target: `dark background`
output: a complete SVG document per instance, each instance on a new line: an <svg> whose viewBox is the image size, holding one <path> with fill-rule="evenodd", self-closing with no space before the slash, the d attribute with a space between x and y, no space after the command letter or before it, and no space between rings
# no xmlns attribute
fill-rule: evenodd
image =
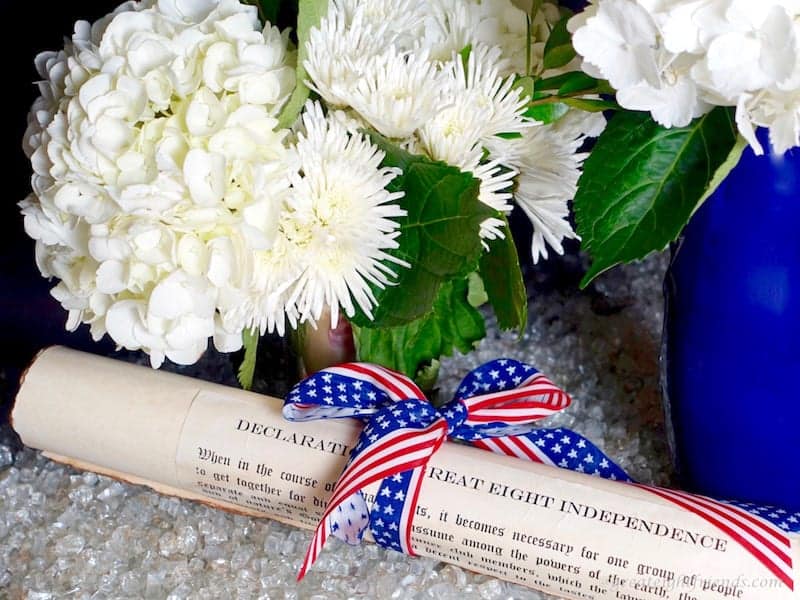
<svg viewBox="0 0 800 600"><path fill-rule="evenodd" d="M98 346L92 342L86 327L70 335L64 329L66 314L48 293L53 284L43 279L36 268L34 258L34 243L25 235L17 203L30 193L30 165L21 148L27 113L38 93L34 83L38 78L34 65L34 58L39 51L62 49L64 37L71 34L75 21L79 19L94 20L113 9L115 1L80 0L76 2L36 2L28 0L0 0L0 21L5 31L0 40L0 54L3 58L3 105L2 149L4 196L0 204L0 382L13 380L15 371L26 364L37 350L50 344L59 343L106 352L113 348L109 343Z"/></svg>

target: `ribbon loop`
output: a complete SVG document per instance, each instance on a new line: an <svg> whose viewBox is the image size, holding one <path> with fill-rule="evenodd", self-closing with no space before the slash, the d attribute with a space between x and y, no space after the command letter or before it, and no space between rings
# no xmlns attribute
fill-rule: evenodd
<svg viewBox="0 0 800 600"><path fill-rule="evenodd" d="M501 437L528 432L532 423L569 407L572 398L532 366L512 359L496 359L469 373L460 384L455 399L448 407L459 401L466 408L467 418L453 430L452 437L466 441L471 441L488 437Z"/></svg>
<svg viewBox="0 0 800 600"><path fill-rule="evenodd" d="M347 363L334 367L330 367L312 375L299 383L290 391L283 408L283 416L289 421L300 421L331 418L367 417L374 414L381 409L407 398L425 399L424 394L413 381L403 375L376 365L361 363Z"/></svg>

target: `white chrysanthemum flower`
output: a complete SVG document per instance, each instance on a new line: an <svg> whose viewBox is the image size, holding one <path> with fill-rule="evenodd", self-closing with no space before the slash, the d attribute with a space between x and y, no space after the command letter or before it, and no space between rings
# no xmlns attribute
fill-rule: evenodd
<svg viewBox="0 0 800 600"><path fill-rule="evenodd" d="M465 67L463 59L456 55L447 66L448 81L446 85L447 94L446 99L452 102L463 102L473 114L473 119L480 127L480 142L493 158L498 159L508 151L508 144L503 136L518 135L535 123L524 116L528 101L522 94L520 89L514 87L514 77L502 78L499 73L503 70L505 63L499 47L488 47L481 44L471 50ZM504 156L506 163L510 159Z"/></svg>
<svg viewBox="0 0 800 600"><path fill-rule="evenodd" d="M515 199L532 223L533 231L531 252L534 262L548 257L548 246L559 254L563 254L562 240L577 238L569 222L569 203L575 195L581 166L587 154L578 152L588 135L598 135L605 121L601 115L570 112L553 125L535 127L527 130L519 140L515 140L522 148L519 154L522 158L516 165L519 169Z"/></svg>
<svg viewBox="0 0 800 600"><path fill-rule="evenodd" d="M364 66L362 77L350 92L348 104L383 135L392 138L407 138L437 113L441 106L442 96L442 79L435 65L429 61L426 52L402 53L392 47L382 54L371 58Z"/></svg>
<svg viewBox="0 0 800 600"><path fill-rule="evenodd" d="M481 16L478 3L472 0L433 0L428 3L428 13L425 19L424 35L419 42L419 47L423 48L429 53L431 60L443 62L449 61L453 54L459 52L477 40L476 36L481 24Z"/></svg>
<svg viewBox="0 0 800 600"><path fill-rule="evenodd" d="M288 62L287 38L271 26L261 31L254 8L233 0L207 0L191 3L166 0L127 4L93 25L81 22L63 52L37 57L42 96L33 106L24 145L34 167L33 194L21 204L27 232L37 241L37 262L43 275L60 279L52 293L69 313L68 328L88 323L95 339L107 333L122 347L147 350L155 367L167 358L184 364L196 361L212 336L220 349L231 350L241 345L241 331L253 318L241 312L241 300L251 297L253 257L275 245L279 212L289 191L288 173L296 168L296 158L283 141L288 132L275 131L276 114L294 86L294 70Z"/></svg>
<svg viewBox="0 0 800 600"><path fill-rule="evenodd" d="M365 21L363 11L354 10L346 3L340 0L330 0L327 13L318 26L311 29L306 45L308 58L303 63L310 79L310 84L328 104L337 107L349 107L352 96L352 90L362 78L367 61L383 52L386 47L388 24Z"/></svg>
<svg viewBox="0 0 800 600"><path fill-rule="evenodd" d="M279 225L282 242L300 271L289 290L287 304L294 305L301 321L318 321L326 307L330 307L332 323L335 328L340 310L352 317L357 306L369 317L376 302L370 286L384 287L397 275L386 263L406 267L411 266L385 252L398 247L398 224L395 219L406 214L395 202L403 196L402 192L389 192L384 188L398 175L397 170L379 166L385 155L362 134L350 135L337 119L325 117L319 104L308 102L302 117L303 131L299 133L296 146L301 170L292 177L292 189Z"/></svg>
<svg viewBox="0 0 800 600"><path fill-rule="evenodd" d="M422 33L425 19L428 13L427 3L416 0L339 0L340 4L344 9L350 23L357 22L362 26L381 35L385 46L393 45L402 51L410 51L415 47L418 39Z"/></svg>
<svg viewBox="0 0 800 600"><path fill-rule="evenodd" d="M479 200L499 212L506 214L510 213L513 207L510 202L513 198L512 189L517 171L494 161L480 164L469 171L480 181ZM502 219L491 217L481 222L479 234L482 240L492 240L504 237L503 229L506 224ZM484 247L488 250L488 245L484 242Z"/></svg>
<svg viewBox="0 0 800 600"><path fill-rule="evenodd" d="M479 5L480 25L475 31L475 40L486 45L501 47L507 65L499 69L502 75L525 74L528 67L532 73L542 73L545 44L555 23L562 17L556 3L548 2L541 3L530 26L531 42L530 54L528 55L528 34L526 14L530 15L532 4L522 9L509 0L482 0Z"/></svg>
<svg viewBox="0 0 800 600"><path fill-rule="evenodd" d="M508 213L512 208L510 201L512 197L511 189L515 173L514 169L505 169L495 161L485 162L482 138L485 123L489 116L488 108L476 106L472 97L466 94L459 94L452 97L453 103L427 122L418 132L421 147L428 156L457 167L463 172L471 174L480 180L479 200L497 211ZM498 219L489 219L481 224L480 235L482 239L494 239L503 235L498 231L503 222Z"/></svg>
<svg viewBox="0 0 800 600"><path fill-rule="evenodd" d="M426 121L418 131L420 142L430 157L461 168L475 167L481 160L483 152L481 146L483 127L482 120L488 116L485 108L476 107L467 95L455 95L450 97L451 103Z"/></svg>

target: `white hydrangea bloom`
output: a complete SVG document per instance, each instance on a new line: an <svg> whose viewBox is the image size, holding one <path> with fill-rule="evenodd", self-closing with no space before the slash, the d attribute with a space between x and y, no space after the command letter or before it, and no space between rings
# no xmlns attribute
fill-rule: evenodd
<svg viewBox="0 0 800 600"><path fill-rule="evenodd" d="M800 4L795 0L594 0L591 6L570 21L575 47L584 59L586 73L607 78L618 91L617 100L626 108L650 111L656 120L666 126L681 126L715 106L736 106L738 128L758 153L763 151L754 134L755 126L768 127L774 151L781 153L798 144L797 122L800 117Z"/></svg>
<svg viewBox="0 0 800 600"><path fill-rule="evenodd" d="M646 9L632 0L604 0L592 11L570 22L575 48L592 67L591 71L607 79L618 91L618 100L623 106L636 110L649 109L657 121L667 127L687 125L691 120L707 111L708 105L700 99L697 85L689 76L696 59L686 59L670 52L664 47L656 20Z"/></svg>
<svg viewBox="0 0 800 600"><path fill-rule="evenodd" d="M60 279L52 293L69 312L68 328L88 323L95 339L107 333L122 347L147 350L155 367L166 358L181 363L196 362L212 335L219 348L230 351L241 345L241 331L253 318L241 312L238 299L252 294L252 276L246 266L275 242L278 218L276 211L290 191L288 175L298 162L283 140L288 132L276 131L276 114L294 86L294 70L288 61L286 36L270 26L261 31L254 8L233 0L165 1L126 4L92 26L81 21L63 52L42 54L37 58L41 95L32 108L24 145L34 167L33 192L21 205L27 231L37 242L37 262L43 275Z"/></svg>

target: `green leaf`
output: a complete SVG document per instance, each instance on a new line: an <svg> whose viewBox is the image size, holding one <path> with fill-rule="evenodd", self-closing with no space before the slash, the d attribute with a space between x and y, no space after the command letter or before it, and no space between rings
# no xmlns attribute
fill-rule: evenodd
<svg viewBox="0 0 800 600"><path fill-rule="evenodd" d="M535 88L537 91L544 90L557 90L558 95L575 94L573 93L581 92L607 94L614 94L615 90L604 80L599 80L591 77L580 71L573 71L550 77L535 80Z"/></svg>
<svg viewBox="0 0 800 600"><path fill-rule="evenodd" d="M585 164L574 202L578 233L583 240L583 246L592 256L594 262L580 285L585 286L596 276L616 264L642 258L654 250L661 250L678 236L712 182L714 175L730 155L737 141L736 127L730 109L717 108L685 127L667 129L655 123L648 113L619 112L611 120Z"/></svg>
<svg viewBox="0 0 800 600"><path fill-rule="evenodd" d="M566 75L570 75L561 84L558 89L558 94L562 96L596 89L599 84L598 80L587 75L581 72L573 72Z"/></svg>
<svg viewBox="0 0 800 600"><path fill-rule="evenodd" d="M482 278L477 272L469 273L468 280L468 288L467 301L472 307L477 308L487 303L489 299Z"/></svg>
<svg viewBox="0 0 800 600"><path fill-rule="evenodd" d="M526 14L526 37L525 50L526 52L525 56L526 60L525 72L526 76L530 76L532 72L532 25L533 15L535 15L534 8L538 11L538 6L532 7L530 16Z"/></svg>
<svg viewBox="0 0 800 600"><path fill-rule="evenodd" d="M499 328L504 330L517 329L521 335L527 323L527 312L528 308L527 295L517 252L507 221L504 231L505 238L490 242L489 251L482 256L480 263L480 274L484 284L489 301L496 315Z"/></svg>
<svg viewBox="0 0 800 600"><path fill-rule="evenodd" d="M705 192L696 205L691 215L693 215L714 192L739 162L744 151L748 145L747 141L743 136L738 135L734 146L726 159L717 169Z"/></svg>
<svg viewBox="0 0 800 600"><path fill-rule="evenodd" d="M287 128L292 126L296 120L310 94L310 90L305 82L308 76L303 64L307 57L306 43L311 29L319 24L323 17L327 14L328 6L328 0L299 0L298 6L297 33L298 46L297 51L296 86L291 96L282 110L278 117L278 127Z"/></svg>
<svg viewBox="0 0 800 600"><path fill-rule="evenodd" d="M528 107L524 114L525 116L536 120L544 124L550 124L560 119L569 111L569 107L563 102L554 101L545 103L532 105Z"/></svg>
<svg viewBox="0 0 800 600"><path fill-rule="evenodd" d="M567 22L571 16L567 15L561 19L555 24L545 45L543 61L543 65L545 69L551 69L561 67L567 64L576 56L576 52L573 47L570 34L567 28Z"/></svg>
<svg viewBox="0 0 800 600"><path fill-rule="evenodd" d="M244 358L239 368L237 376L240 384L243 389L248 390L252 388L255 370L259 337L258 333L245 329L243 335Z"/></svg>
<svg viewBox="0 0 800 600"><path fill-rule="evenodd" d="M437 382L441 365L440 361L433 358L429 364L420 368L413 379L417 383L421 390L426 391L433 390Z"/></svg>
<svg viewBox="0 0 800 600"><path fill-rule="evenodd" d="M586 98L566 98L562 100L567 106L587 112L600 112L608 110L620 110L621 108L616 102L607 100Z"/></svg>
<svg viewBox="0 0 800 600"><path fill-rule="evenodd" d="M359 360L376 363L401 372L411 377L426 374L425 368L440 357L452 355L454 349L464 354L472 351L476 343L486 335L483 315L469 303L467 299L469 285L466 277L451 280L441 285L430 312L410 323L393 327L353 327Z"/></svg>
<svg viewBox="0 0 800 600"><path fill-rule="evenodd" d="M469 58L472 51L472 45L468 44L458 53L461 59L465 74L469 73L468 66Z"/></svg>
<svg viewBox="0 0 800 600"><path fill-rule="evenodd" d="M535 85L533 77L525 76L527 77L520 77L516 80L514 84L514 88L519 88L521 92L520 98L532 98L534 93L534 89Z"/></svg>
<svg viewBox="0 0 800 600"><path fill-rule="evenodd" d="M454 277L465 277L476 269L482 250L479 234L480 224L489 217L497 217L499 213L478 200L480 182L471 175L446 164L408 153L376 133L370 132L372 139L386 154L382 164L386 166L399 167L403 173L388 186L389 191L404 190L405 196L399 203L407 212L407 216L396 219L400 226L399 248L388 253L410 264L411 268L392 266L398 276L393 284L383 289L373 286L377 304L371 321L366 315L358 313L351 319L357 326L388 327L409 323L429 312L442 283Z"/></svg>
<svg viewBox="0 0 800 600"><path fill-rule="evenodd" d="M548 90L557 90L559 94L578 92L586 90L593 90L597 87L599 82L595 79L581 72L573 71L554 76L535 80L535 88L537 91Z"/></svg>
<svg viewBox="0 0 800 600"><path fill-rule="evenodd" d="M535 81L535 88L537 91L544 90L558 90L563 86L567 85L578 86L578 90L585 89L594 89L597 80L588 76L581 72L575 72L573 71L550 77L537 79ZM591 84L587 84L587 78L591 80Z"/></svg>

